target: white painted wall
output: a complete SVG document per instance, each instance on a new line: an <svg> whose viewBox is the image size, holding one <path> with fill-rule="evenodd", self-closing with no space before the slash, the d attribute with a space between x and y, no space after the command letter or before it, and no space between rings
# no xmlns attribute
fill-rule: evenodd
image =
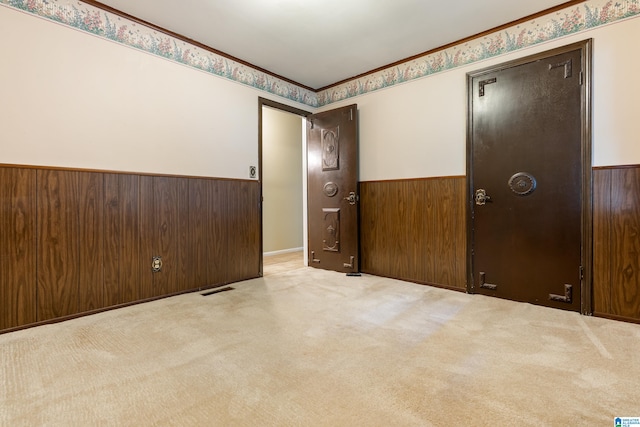
<svg viewBox="0 0 640 427"><path fill-rule="evenodd" d="M6 7L0 7L0 121L0 163L34 165L246 179L249 175L249 165L258 165L258 96L270 98L299 108L303 106L227 80L43 19Z"/></svg>
<svg viewBox="0 0 640 427"><path fill-rule="evenodd" d="M593 93L593 166L640 164L640 134L637 117L640 87L636 82L640 63L640 50L637 45L640 38L640 18L635 18L567 37L488 60L343 101L321 108L325 110L356 103L359 109L360 143L360 181L426 177L466 175L466 73L493 65L589 38L594 38Z"/></svg>
<svg viewBox="0 0 640 427"><path fill-rule="evenodd" d="M305 106L202 72L0 5L0 128L0 163L8 163L247 179L249 165L257 165L258 97L262 96L308 110ZM640 88L635 82L640 63L640 18L633 18L498 57L326 106L324 110L355 103L359 106L360 142L360 181L371 180L464 175L466 143L466 72L588 38L594 38L594 60L593 165L597 166L640 164L640 139L636 119Z"/></svg>
<svg viewBox="0 0 640 427"><path fill-rule="evenodd" d="M303 248L303 188L302 179L303 175L302 158L303 149L302 142L303 118L296 115L267 107L263 107L262 147L263 189L263 252L270 253Z"/></svg>

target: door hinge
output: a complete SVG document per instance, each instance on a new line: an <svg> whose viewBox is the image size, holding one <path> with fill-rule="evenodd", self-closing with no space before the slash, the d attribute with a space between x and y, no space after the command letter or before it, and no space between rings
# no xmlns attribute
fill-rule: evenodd
<svg viewBox="0 0 640 427"><path fill-rule="evenodd" d="M581 71L579 74L579 81L580 85L583 85L584 83L584 72Z"/></svg>
<svg viewBox="0 0 640 427"><path fill-rule="evenodd" d="M492 84L497 82L497 78L493 78L489 79L483 80L479 82L479 97L483 97L485 94L485 86L489 84Z"/></svg>
<svg viewBox="0 0 640 427"><path fill-rule="evenodd" d="M572 303L572 285L568 284L564 284L565 295L549 294L549 300L554 301L562 302L570 304Z"/></svg>
<svg viewBox="0 0 640 427"><path fill-rule="evenodd" d="M480 272L479 275L479 284L480 288L481 288L492 290L496 290L498 285L494 284L488 283L486 281L486 273L484 272Z"/></svg>
<svg viewBox="0 0 640 427"><path fill-rule="evenodd" d="M350 109L350 121L353 121L353 109Z"/></svg>
<svg viewBox="0 0 640 427"><path fill-rule="evenodd" d="M350 262L348 263L343 263L343 267L353 269L354 267L354 261L355 257L354 256L350 256Z"/></svg>
<svg viewBox="0 0 640 427"><path fill-rule="evenodd" d="M314 129L314 124L313 120L309 120L310 125L310 129Z"/></svg>
<svg viewBox="0 0 640 427"><path fill-rule="evenodd" d="M564 78L566 79L571 77L572 75L572 60L570 59L563 62L555 64L549 64L548 68L549 70L550 71L556 68L563 68L564 70Z"/></svg>
<svg viewBox="0 0 640 427"><path fill-rule="evenodd" d="M584 270L583 266L580 266L579 268L579 272L580 280L582 281L584 278Z"/></svg>

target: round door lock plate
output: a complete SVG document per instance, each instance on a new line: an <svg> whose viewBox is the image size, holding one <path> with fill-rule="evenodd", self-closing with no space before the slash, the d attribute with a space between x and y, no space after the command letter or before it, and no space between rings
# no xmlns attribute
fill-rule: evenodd
<svg viewBox="0 0 640 427"><path fill-rule="evenodd" d="M531 194L536 188L537 182L534 176L528 173L524 172L518 172L509 178L508 184L512 192L516 194L521 196L525 196Z"/></svg>
<svg viewBox="0 0 640 427"><path fill-rule="evenodd" d="M329 182L324 185L323 190L324 194L328 197L334 197L338 192L338 185L333 182Z"/></svg>

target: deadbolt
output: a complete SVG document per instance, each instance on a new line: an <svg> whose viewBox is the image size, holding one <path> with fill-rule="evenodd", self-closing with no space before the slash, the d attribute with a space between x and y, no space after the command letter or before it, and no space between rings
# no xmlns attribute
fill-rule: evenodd
<svg viewBox="0 0 640 427"><path fill-rule="evenodd" d="M491 201L491 200L490 196L486 194L486 190L484 189L477 189L475 193L475 204L481 206L486 204L484 203Z"/></svg>

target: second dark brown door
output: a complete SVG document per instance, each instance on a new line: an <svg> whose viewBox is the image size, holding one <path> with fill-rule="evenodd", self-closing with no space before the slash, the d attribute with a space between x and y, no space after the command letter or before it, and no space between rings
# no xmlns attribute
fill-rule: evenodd
<svg viewBox="0 0 640 427"><path fill-rule="evenodd" d="M553 51L524 62L469 75L470 122L470 183L472 239L472 266L471 291L519 301L576 311L581 310L582 248L582 190L583 170L582 159L583 101L584 93L582 48L567 51Z"/></svg>
<svg viewBox="0 0 640 427"><path fill-rule="evenodd" d="M309 266L341 272L359 272L358 186L357 111L357 105L345 107L309 116L307 122L308 168L308 234Z"/></svg>

